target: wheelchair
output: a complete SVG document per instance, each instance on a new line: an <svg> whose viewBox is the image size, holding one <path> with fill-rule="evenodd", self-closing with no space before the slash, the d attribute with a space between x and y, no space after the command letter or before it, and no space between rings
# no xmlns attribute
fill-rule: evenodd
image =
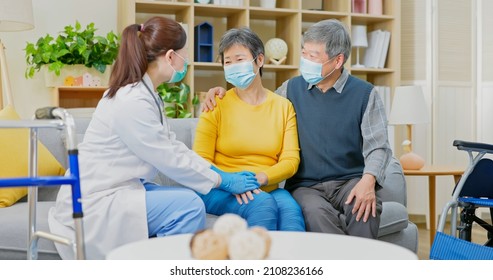
<svg viewBox="0 0 493 280"><path fill-rule="evenodd" d="M451 200L447 202L442 211L435 238L430 253L430 259L443 260L493 260L493 225L480 218L476 213L477 209L483 207L489 208L490 222L493 221L493 160L483 157L487 154L493 154L493 145L482 143L456 140L452 143L459 150L466 151L469 156L469 165L462 177L454 189ZM472 226L475 223L487 231L487 241L483 244L478 244L471 241ZM449 210L451 214L450 231L450 235L444 233L444 228ZM458 220L457 215L460 209L460 215Z"/></svg>
<svg viewBox="0 0 493 280"><path fill-rule="evenodd" d="M85 248L83 230L83 216L81 198L77 143L74 119L65 109L53 107L47 107L36 110L35 115L36 120L28 120L0 121L0 128L28 128L30 131L29 144L28 177L4 178L0 178L0 188L5 187L21 187L28 186L29 222L27 257L30 260L38 258L38 241L40 237L71 246L75 253L76 259L85 259ZM36 218L37 198L37 187L43 187L56 186L59 185L70 185L72 189L72 198L73 214L75 230L75 241L68 238L50 233L37 230ZM68 153L69 172L64 176L37 176L38 128L50 128L63 130L65 132L66 146Z"/></svg>

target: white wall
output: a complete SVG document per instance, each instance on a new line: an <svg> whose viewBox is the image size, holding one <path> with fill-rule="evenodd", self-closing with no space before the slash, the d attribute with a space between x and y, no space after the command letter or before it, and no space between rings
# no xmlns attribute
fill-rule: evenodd
<svg viewBox="0 0 493 280"><path fill-rule="evenodd" d="M35 75L33 79L25 79L24 74L26 67L24 49L27 42L35 42L41 37L47 34L55 36L67 25L73 25L77 19L84 26L93 21L97 29L97 34L104 35L110 31L117 32L117 0L33 0L33 8L35 27L33 30L18 32L0 32L0 37L6 48L7 62L14 100L14 104L18 112L22 118L30 118L33 114L36 108L51 105L52 95L52 89L45 87L44 82L43 74L40 72Z"/></svg>
<svg viewBox="0 0 493 280"><path fill-rule="evenodd" d="M478 59L479 63L478 72L479 81L478 94L478 140L487 143L493 143L493 112L492 108L493 104L493 32L491 32L491 28L493 25L493 18L491 15L491 11L493 11L493 1L489 1L483 0L478 7L481 20L479 27L482 31L478 39L479 39L480 43L478 51L479 55Z"/></svg>
<svg viewBox="0 0 493 280"><path fill-rule="evenodd" d="M413 0L403 1L402 10L407 12L402 14L402 83L423 85L425 94L432 112L432 123L428 129L415 129L415 135L422 140L418 145L428 164L460 166L466 167L468 163L467 153L456 150L452 145L453 140L458 139L493 143L493 114L491 108L493 104L493 36L490 30L493 23L493 19L490 14L493 7L493 1L481 0L474 1L466 0ZM410 214L428 214L427 178L407 178L408 186L408 209ZM451 176L437 176L436 212L440 213L443 206L450 198L454 183Z"/></svg>

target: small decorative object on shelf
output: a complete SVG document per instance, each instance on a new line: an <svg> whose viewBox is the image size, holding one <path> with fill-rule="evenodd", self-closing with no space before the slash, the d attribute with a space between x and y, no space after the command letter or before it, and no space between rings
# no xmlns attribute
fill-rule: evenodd
<svg viewBox="0 0 493 280"><path fill-rule="evenodd" d="M93 68L88 68L81 64L75 65L67 65L62 68L59 75L57 75L53 72L48 70L48 66L43 66L44 70L45 85L48 87L69 86L87 86L92 87L107 86L108 84L111 71L111 66L108 66L104 73L99 72L99 71Z"/></svg>
<svg viewBox="0 0 493 280"><path fill-rule="evenodd" d="M196 0L193 2L197 3L202 4L208 4L212 1L210 0Z"/></svg>
<svg viewBox="0 0 493 280"><path fill-rule="evenodd" d="M352 12L355 13L367 13L367 5L366 0L352 0Z"/></svg>
<svg viewBox="0 0 493 280"><path fill-rule="evenodd" d="M384 0L368 0L368 14L374 15L378 16L383 14L383 5L382 1Z"/></svg>
<svg viewBox="0 0 493 280"><path fill-rule="evenodd" d="M242 6L243 4L243 0L212 0L213 4L219 5L234 6Z"/></svg>
<svg viewBox="0 0 493 280"><path fill-rule="evenodd" d="M276 0L260 0L260 7L265 8L271 9L272 8L276 8Z"/></svg>
<svg viewBox="0 0 493 280"><path fill-rule="evenodd" d="M194 60L197 62L213 62L213 26L207 22L202 23L195 26L194 39L194 55L195 53Z"/></svg>
<svg viewBox="0 0 493 280"><path fill-rule="evenodd" d="M268 61L269 61L274 64L277 65L283 64L286 60L286 56L288 52L288 47L285 41L279 38L273 38L269 40L268 40L265 45L265 50Z"/></svg>
<svg viewBox="0 0 493 280"><path fill-rule="evenodd" d="M356 47L356 51L357 57L356 64L355 64L350 67L359 68L365 67L365 65L361 64L360 65L359 54L359 48L361 47L365 48L368 47L367 34L367 26L365 25L354 25L351 27L352 35L352 47Z"/></svg>

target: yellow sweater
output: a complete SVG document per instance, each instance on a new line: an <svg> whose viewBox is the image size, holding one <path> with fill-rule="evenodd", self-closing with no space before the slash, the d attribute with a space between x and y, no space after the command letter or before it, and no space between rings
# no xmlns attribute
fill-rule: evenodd
<svg viewBox="0 0 493 280"><path fill-rule="evenodd" d="M261 188L265 191L272 191L278 187L278 183L294 175L297 170L300 159L295 111L290 101L268 90L266 101L259 105L251 105L241 100L233 90L229 90L223 99L216 98L218 106L212 111L202 113L197 126L193 149L204 158L222 170L232 172L247 170L255 173L264 172L268 178L268 185Z"/></svg>

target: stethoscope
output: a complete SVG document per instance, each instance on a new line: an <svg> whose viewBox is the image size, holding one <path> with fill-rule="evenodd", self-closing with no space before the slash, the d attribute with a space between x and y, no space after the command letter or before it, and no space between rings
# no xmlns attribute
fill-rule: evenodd
<svg viewBox="0 0 493 280"><path fill-rule="evenodd" d="M164 109L164 104L160 99L156 98L156 95L151 89L145 82L143 79L142 82L147 89L149 93L152 97L158 109L158 111L160 115L160 121L163 126L164 126L163 120L165 120L164 116L163 115L162 108L163 107ZM168 137L170 140L170 128L166 119L166 124L168 128L167 135L168 133ZM160 105L160 104L162 105L162 107ZM161 104L160 102L158 102L161 101Z"/></svg>

